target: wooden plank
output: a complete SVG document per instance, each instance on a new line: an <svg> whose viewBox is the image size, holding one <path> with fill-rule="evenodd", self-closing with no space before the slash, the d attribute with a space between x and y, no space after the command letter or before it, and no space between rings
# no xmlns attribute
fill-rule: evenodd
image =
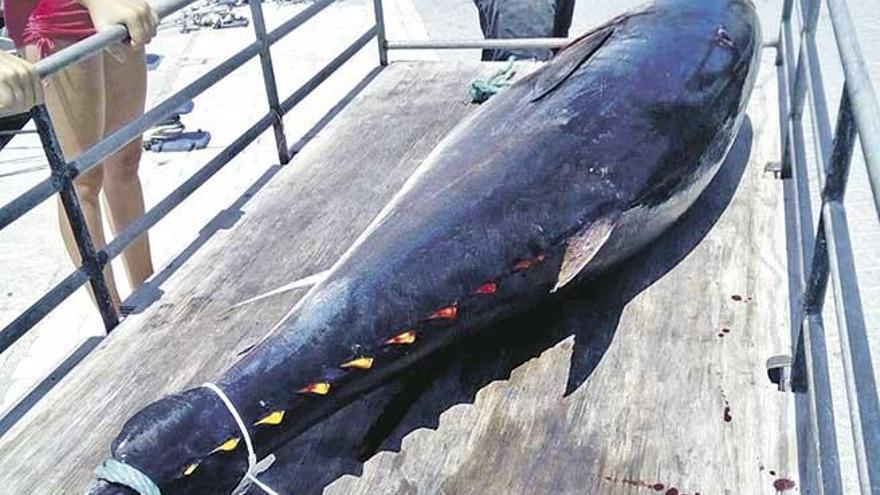
<svg viewBox="0 0 880 495"><path fill-rule="evenodd" d="M90 481L92 469L109 454L109 446L124 421L140 408L166 394L195 386L216 377L238 359L238 352L256 342L303 294L302 290L226 312L231 305L329 267L381 209L435 144L472 109L467 92L467 82L478 75L487 76L504 64L471 64L427 63L393 64L381 72L371 84L252 199L247 212L225 235L217 235L161 288L165 295L142 313L130 317L0 441L0 486L10 493L77 493Z"/></svg>
<svg viewBox="0 0 880 495"><path fill-rule="evenodd" d="M766 377L765 360L772 355L789 352L789 337L782 183L764 170L765 163L778 160L778 113L773 53L768 51L749 111L750 120L721 173L689 214L648 251L582 293L545 307L463 344L389 389L369 395L277 452L277 462L260 478L282 493L378 494L649 494L775 494L789 480L799 484L793 395L778 392ZM381 453L362 462L373 450Z"/></svg>
<svg viewBox="0 0 880 495"><path fill-rule="evenodd" d="M663 483L661 493L776 493L772 482L796 473L792 398L778 392L766 379L764 359L789 349L781 183L763 172L763 164L779 156L774 70L769 53L750 109L751 125L720 175L691 214L625 269L579 293L483 334L348 407L276 453L278 460L261 478L283 493L529 493L647 494ZM289 308L299 294L270 299L233 313L217 314L232 303L329 266L443 134L469 110L461 89L478 70L474 65L394 64L259 195L252 210L226 237L212 244L169 281L163 300L128 322L0 442L0 481L14 493L76 492L87 482L92 467L104 457L121 422L146 402L217 375L237 358L231 350L244 349Z"/></svg>

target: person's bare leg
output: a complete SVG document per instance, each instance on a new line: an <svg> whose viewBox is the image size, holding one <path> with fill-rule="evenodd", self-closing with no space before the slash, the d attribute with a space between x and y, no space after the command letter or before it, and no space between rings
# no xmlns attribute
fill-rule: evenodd
<svg viewBox="0 0 880 495"><path fill-rule="evenodd" d="M45 101L64 155L68 159L78 155L102 138L104 131L104 70L101 56L96 56L64 69L51 77L44 83ZM97 250L105 245L99 197L103 179L103 170L100 164L75 180L75 187L87 226ZM63 239L70 258L78 266L81 262L81 258L67 217L59 201L59 223ZM120 299L109 263L103 271L113 303L118 306ZM38 53L35 46L27 46L24 52L29 61L38 61ZM64 48L68 44L58 42L56 50Z"/></svg>
<svg viewBox="0 0 880 495"><path fill-rule="evenodd" d="M120 60L109 53L104 53L105 92L106 96L105 131L108 135L143 114L146 94L146 70L143 48L133 49L119 46L119 52L124 53L124 60ZM141 139L137 138L104 161L104 194L107 202L109 219L115 233L119 233L144 213L144 199L138 172L142 151ZM127 247L122 254L124 264L133 291L138 288L153 272L148 234L144 233Z"/></svg>

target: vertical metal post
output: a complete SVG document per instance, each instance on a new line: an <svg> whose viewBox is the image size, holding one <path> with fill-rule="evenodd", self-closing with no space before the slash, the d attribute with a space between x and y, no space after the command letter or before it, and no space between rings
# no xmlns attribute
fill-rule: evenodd
<svg viewBox="0 0 880 495"><path fill-rule="evenodd" d="M807 288L817 246L823 249L826 239L822 234L817 238L814 231L807 172L802 112L807 86L805 36L802 32L797 44L792 34L792 13L795 1L785 0L780 30L780 63L778 68L782 149L784 168L790 172L791 182L786 185L786 194L793 205L790 232L796 244L794 258L790 260L789 269L797 273L797 283L791 292L803 295ZM793 332L803 346L803 352L795 352L794 369L807 369L807 401L808 447L814 455L814 464L809 468L816 476L816 486L812 488L820 495L835 495L841 493L842 487L835 423L825 341L825 331L821 311L812 311L805 304L792 310Z"/></svg>
<svg viewBox="0 0 880 495"><path fill-rule="evenodd" d="M112 302L102 269L107 261L106 256L100 256L96 252L81 209L73 184L73 174L65 161L47 109L43 104L34 108L31 113L41 139L51 170L53 180L57 182L60 197L81 257L81 262L89 277L96 302L108 334L119 322L117 312Z"/></svg>
<svg viewBox="0 0 880 495"><path fill-rule="evenodd" d="M880 216L880 108L857 37L856 30L844 0L827 0L828 11L831 19L849 94L852 101L853 114L859 128L859 137L877 214ZM880 479L875 484L877 492L880 492Z"/></svg>
<svg viewBox="0 0 880 495"><path fill-rule="evenodd" d="M259 55L261 64L269 108L275 119L273 125L278 156L281 164L288 164L291 157L288 149L276 82L266 27L261 4L263 0L252 0L248 2L251 10L256 38L262 47Z"/></svg>
<svg viewBox="0 0 880 495"><path fill-rule="evenodd" d="M376 32L379 54L380 66L388 66L387 49L387 42L385 30L385 24L383 11L382 0L373 0L376 23Z"/></svg>
<svg viewBox="0 0 880 495"><path fill-rule="evenodd" d="M828 255L825 269L830 271L835 295L834 299L842 352L841 357L852 426L853 444L860 487L862 494L880 495L880 411L880 400L878 396L873 364L858 285L848 225L843 200L857 129L848 89L850 82L848 78L844 84L831 155L828 160L822 206L823 224L828 233Z"/></svg>

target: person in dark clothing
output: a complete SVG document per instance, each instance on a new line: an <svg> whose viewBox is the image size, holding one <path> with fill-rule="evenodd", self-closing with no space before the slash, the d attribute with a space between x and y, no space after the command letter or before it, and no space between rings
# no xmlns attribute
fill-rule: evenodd
<svg viewBox="0 0 880 495"><path fill-rule="evenodd" d="M486 39L568 37L571 25L575 0L473 0L478 10L482 30ZM540 60L549 59L553 53L551 49L531 49L527 50L483 50L482 60L506 60L512 56L518 59L534 58Z"/></svg>

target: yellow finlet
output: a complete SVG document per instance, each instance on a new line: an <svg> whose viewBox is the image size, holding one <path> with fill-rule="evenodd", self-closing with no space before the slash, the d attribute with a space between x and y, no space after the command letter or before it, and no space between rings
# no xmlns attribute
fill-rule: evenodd
<svg viewBox="0 0 880 495"><path fill-rule="evenodd" d="M198 467L198 463L192 463L194 464L190 464L184 468L183 474L184 476L188 476L192 474L196 469Z"/></svg>
<svg viewBox="0 0 880 495"><path fill-rule="evenodd" d="M340 365L341 368L353 368L365 370L369 369L372 367L374 359L370 357L360 357L347 362Z"/></svg>
<svg viewBox="0 0 880 495"><path fill-rule="evenodd" d="M231 451L235 449L239 443L240 439L237 437L232 437L214 449L211 453L220 452L220 451L225 452Z"/></svg>
<svg viewBox="0 0 880 495"><path fill-rule="evenodd" d="M408 345L413 344L416 340L416 335L414 331L408 330L384 342L386 344L401 345Z"/></svg>
<svg viewBox="0 0 880 495"><path fill-rule="evenodd" d="M277 410L270 413L260 419L254 423L254 426L265 425L277 425L281 423L284 417L285 411L281 410Z"/></svg>
<svg viewBox="0 0 880 495"><path fill-rule="evenodd" d="M326 382L319 382L310 384L303 388L298 391L300 393L305 393L319 395L325 395L329 393L330 389L330 384Z"/></svg>

